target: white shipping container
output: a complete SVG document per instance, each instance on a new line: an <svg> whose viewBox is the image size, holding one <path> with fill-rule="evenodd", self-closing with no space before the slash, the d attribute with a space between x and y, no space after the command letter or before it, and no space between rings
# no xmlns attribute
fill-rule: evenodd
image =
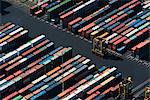
<svg viewBox="0 0 150 100"><path fill-rule="evenodd" d="M9 34L10 35L12 36L13 35L23 30L23 27L21 27L17 29Z"/></svg>
<svg viewBox="0 0 150 100"><path fill-rule="evenodd" d="M32 45L33 44L38 41L46 37L44 36L46 35L41 35L31 41Z"/></svg>
<svg viewBox="0 0 150 100"><path fill-rule="evenodd" d="M90 59L87 59L81 63L86 64L91 61Z"/></svg>

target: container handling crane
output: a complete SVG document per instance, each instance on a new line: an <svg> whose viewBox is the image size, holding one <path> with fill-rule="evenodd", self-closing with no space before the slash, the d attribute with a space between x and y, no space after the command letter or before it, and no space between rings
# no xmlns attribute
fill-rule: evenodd
<svg viewBox="0 0 150 100"><path fill-rule="evenodd" d="M149 100L150 98L150 86L149 86L145 88L144 99L145 100Z"/></svg>
<svg viewBox="0 0 150 100"><path fill-rule="evenodd" d="M103 45L105 41L105 39L99 38L99 36L93 39L93 45L92 52L101 56L104 56L105 50Z"/></svg>
<svg viewBox="0 0 150 100"><path fill-rule="evenodd" d="M133 82L131 77L129 77L125 78L122 82L121 81L119 85L119 89L118 93L119 93L117 98L119 98L119 100L131 100L132 98L132 92L133 86Z"/></svg>

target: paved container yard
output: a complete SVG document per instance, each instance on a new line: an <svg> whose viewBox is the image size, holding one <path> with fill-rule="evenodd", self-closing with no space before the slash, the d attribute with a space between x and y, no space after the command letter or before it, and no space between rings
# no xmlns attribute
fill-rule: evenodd
<svg viewBox="0 0 150 100"><path fill-rule="evenodd" d="M105 58L100 58L100 57L95 55L91 52L92 44L82 39L77 36L73 35L69 33L63 32L63 31L56 28L48 23L42 21L38 19L31 16L25 7L16 3L15 5L5 1L2 1L0 5L3 5L1 10L0 23L1 24L5 23L10 21L19 25L21 25L28 29L31 36L36 36L40 34L45 34L47 37L49 39L54 42L55 42L56 46L60 46L61 45L65 46L69 46L73 47L74 51L73 53L75 54L79 53L88 57L98 66L104 65L109 66L116 66L123 75L124 77L128 76L132 76L134 81L134 86L136 86L140 84L144 81L148 79L150 76L150 69L144 66L131 61L123 60L116 59L112 57L108 57L104 59Z"/></svg>

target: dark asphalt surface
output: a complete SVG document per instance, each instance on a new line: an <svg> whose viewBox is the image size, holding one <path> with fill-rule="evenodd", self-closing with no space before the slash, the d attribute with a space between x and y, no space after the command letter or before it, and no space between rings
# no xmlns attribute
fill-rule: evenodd
<svg viewBox="0 0 150 100"><path fill-rule="evenodd" d="M99 57L93 54L91 51L92 44L88 43L88 42L81 39L70 34L57 29L52 26L51 25L44 22L40 21L33 17L28 14L30 13L23 8L25 7L20 6L20 7L13 5L6 5L10 7L7 7L6 9L5 5L1 11L2 14L4 15L0 16L0 24L5 23L10 21L19 25L23 26L27 29L29 29L30 35L31 36L37 36L40 34L45 34L47 37L49 39L55 43L55 47L57 47L61 45L64 46L70 46L74 49L73 50L74 55L79 53L89 58L98 66L106 65L107 66L116 66L121 73L122 71L123 76L132 76L134 81L134 86L136 86L140 84L144 81L148 79L150 76L150 69L146 68L145 66L136 64L135 62L124 60L114 60L113 58L109 58L105 59ZM1 4L0 7L1 5L0 9L2 6Z"/></svg>

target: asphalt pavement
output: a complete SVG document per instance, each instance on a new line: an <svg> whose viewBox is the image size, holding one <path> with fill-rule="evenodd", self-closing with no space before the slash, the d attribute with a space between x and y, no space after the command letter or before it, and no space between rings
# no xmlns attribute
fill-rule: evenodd
<svg viewBox="0 0 150 100"><path fill-rule="evenodd" d="M49 39L55 43L55 47L62 46L71 46L73 49L73 53L74 55L79 54L81 54L89 58L99 67L104 65L109 66L115 66L117 67L119 72L123 72L122 73L124 77L128 76L132 76L134 81L134 86L136 86L140 84L144 81L150 78L150 69L142 65L140 65L134 62L126 60L119 60L112 57L102 58L96 55L91 52L92 44L82 39L77 36L73 35L69 33L64 32L50 25L50 24L39 20L30 15L27 9L21 5L17 5L11 4L7 2L1 2L0 6L1 6L2 10L1 8L0 24L2 24L10 21L19 25L24 26L25 29L29 29L30 36L33 37L37 36L41 34L45 34L47 37ZM3 8L2 6L3 3Z"/></svg>

